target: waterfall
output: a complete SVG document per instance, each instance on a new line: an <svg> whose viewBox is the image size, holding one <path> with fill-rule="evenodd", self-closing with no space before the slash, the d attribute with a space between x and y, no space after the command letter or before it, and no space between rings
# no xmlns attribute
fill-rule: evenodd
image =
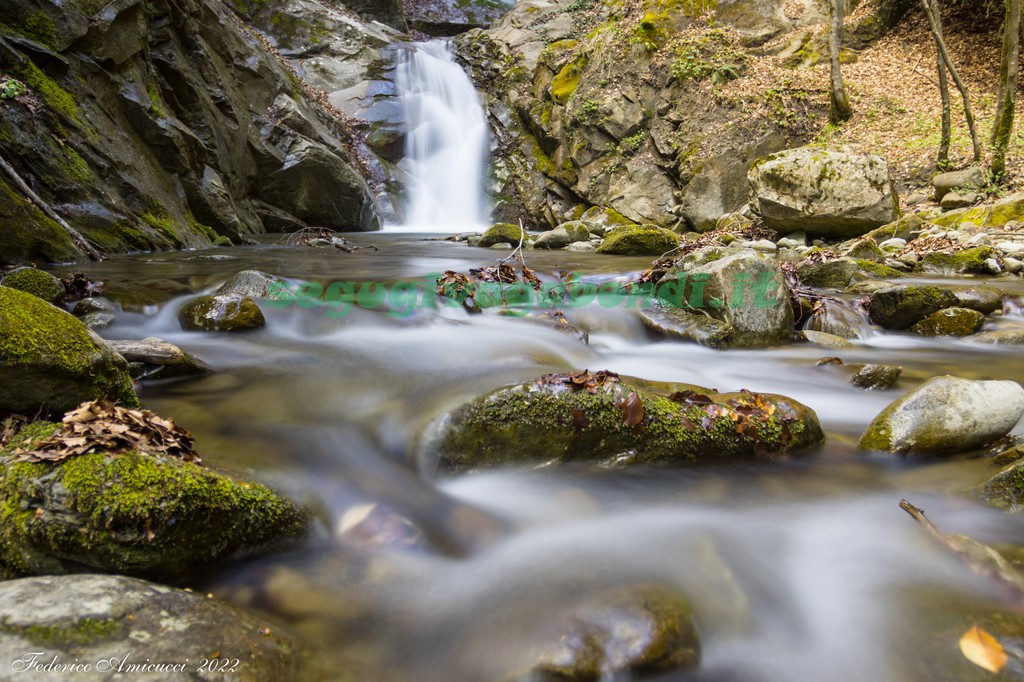
<svg viewBox="0 0 1024 682"><path fill-rule="evenodd" d="M483 189L483 178L488 146L487 126L479 98L468 76L453 59L447 42L434 41L413 44L400 51L396 84L407 127L405 158L399 165L407 174L407 201L404 224L395 229L452 233L471 230L480 230L487 220L488 208Z"/></svg>

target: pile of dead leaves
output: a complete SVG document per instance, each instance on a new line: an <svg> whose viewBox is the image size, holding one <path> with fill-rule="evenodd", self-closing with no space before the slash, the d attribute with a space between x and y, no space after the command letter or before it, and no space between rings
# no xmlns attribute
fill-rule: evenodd
<svg viewBox="0 0 1024 682"><path fill-rule="evenodd" d="M193 442L189 433L172 422L146 410L127 409L102 399L84 403L64 416L60 429L48 438L32 443L33 449L14 448L14 461L38 462L43 461L58 462L73 456L94 453L121 453L131 451L143 453L167 455L198 464L201 460L192 447Z"/></svg>
<svg viewBox="0 0 1024 682"><path fill-rule="evenodd" d="M591 394L596 394L598 389L608 384L616 383L620 380L618 374L605 370L601 370L591 374L587 368L582 371L544 375L537 380L539 386L566 386L572 391L585 390Z"/></svg>
<svg viewBox="0 0 1024 682"><path fill-rule="evenodd" d="M65 288L65 301L77 301L88 297L97 296L103 293L103 283L94 281L88 278L84 273L76 272L60 279Z"/></svg>
<svg viewBox="0 0 1024 682"><path fill-rule="evenodd" d="M472 312L479 312L479 308L475 303L474 296L479 283L506 285L523 284L537 291L541 286L541 281L534 270L523 264L517 273L515 266L503 262L498 264L476 269L470 269L467 274L451 270L444 271L437 281L436 288L437 295L461 301L466 308ZM504 293L501 298L504 302Z"/></svg>
<svg viewBox="0 0 1024 682"><path fill-rule="evenodd" d="M976 244L962 242L943 237L932 235L928 235L919 237L908 243L901 251L899 255L914 253L918 255L924 255L930 253L944 253L948 254L953 253L977 246Z"/></svg>
<svg viewBox="0 0 1024 682"><path fill-rule="evenodd" d="M0 421L0 448L4 447L15 436L19 433L24 426L31 422L31 419L23 415L16 414L12 414Z"/></svg>

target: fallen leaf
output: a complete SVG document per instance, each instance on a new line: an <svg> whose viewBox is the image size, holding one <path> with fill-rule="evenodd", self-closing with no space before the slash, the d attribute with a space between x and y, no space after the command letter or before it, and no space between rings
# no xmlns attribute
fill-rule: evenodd
<svg viewBox="0 0 1024 682"><path fill-rule="evenodd" d="M644 407L643 402L638 393L634 391L625 398L620 406L620 411L623 419L626 425L632 427L638 426L642 422L644 415Z"/></svg>
<svg viewBox="0 0 1024 682"><path fill-rule="evenodd" d="M992 673L999 673L1007 661L1007 655L1002 645L990 634L975 625L962 636L959 642L960 650L967 659L976 665Z"/></svg>

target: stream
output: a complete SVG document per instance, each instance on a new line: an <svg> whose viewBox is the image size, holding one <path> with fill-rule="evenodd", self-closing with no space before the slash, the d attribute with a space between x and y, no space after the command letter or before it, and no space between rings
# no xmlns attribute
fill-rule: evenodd
<svg viewBox="0 0 1024 682"><path fill-rule="evenodd" d="M267 484L317 511L319 531L299 549L226 567L195 588L276 618L306 646L318 679L461 682L514 679L530 667L532 652L554 636L559 616L592 593L612 586L652 582L678 589L691 601L702 648L701 666L694 672L664 674L651 679L727 681L956 680L981 672L959 657L955 641L972 623L968 614L1000 609L999 588L931 539L897 505L904 497L923 509L945 533L963 533L993 545L1024 545L1024 518L985 507L963 491L997 471L987 458L960 456L914 461L856 450L858 436L882 407L932 375L1024 381L1024 356L1018 349L874 331L849 349L797 344L762 350L719 351L653 337L632 309L594 305L566 311L570 321L590 332L589 346L538 321L488 312L471 316L460 308L426 307L404 317L360 307L339 318L320 309L263 305L267 328L240 334L182 332L175 311L196 292L209 292L238 270L257 269L294 280L387 282L491 264L505 254L398 232L346 235L352 242L378 247L353 253L283 245L271 234L254 247L122 256L77 268L116 291L150 298L154 303L123 314L102 335L108 338L160 337L181 346L215 368L206 378L143 384L142 404L191 431L205 463ZM776 461L736 462L688 468L593 469L568 466L498 470L452 478L437 475L431 437L443 413L494 388L549 373L586 368L732 391L740 388L787 395L815 409L828 438L821 447ZM600 282L642 271L650 259L527 250L526 261L544 280L570 269ZM824 356L904 367L895 389L864 392L834 368L814 366ZM951 626L924 607L938 600L955 604ZM996 282L1014 296L1024 295L1024 284L1017 279ZM1013 313L995 324L1023 324Z"/></svg>

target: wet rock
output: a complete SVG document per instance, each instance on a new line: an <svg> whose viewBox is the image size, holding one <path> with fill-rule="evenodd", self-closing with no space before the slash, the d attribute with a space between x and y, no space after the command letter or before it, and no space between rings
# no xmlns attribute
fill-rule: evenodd
<svg viewBox="0 0 1024 682"><path fill-rule="evenodd" d="M993 457L993 464L1003 466L1021 460L1024 456L1024 445L1017 445L999 453Z"/></svg>
<svg viewBox="0 0 1024 682"><path fill-rule="evenodd" d="M1007 434L1017 423L1024 412L1024 389L1014 381L977 381L948 376L933 378L889 405L875 418L861 437L859 447L914 455L947 454L979 448Z"/></svg>
<svg viewBox="0 0 1024 682"><path fill-rule="evenodd" d="M984 323L986 317L981 313L971 309L956 307L951 307L936 312L908 328L908 332L924 336L968 336L979 330Z"/></svg>
<svg viewBox="0 0 1024 682"><path fill-rule="evenodd" d="M800 333L806 340L817 345L829 347L852 347L853 344L845 338L829 333L811 330L805 330Z"/></svg>
<svg viewBox="0 0 1024 682"><path fill-rule="evenodd" d="M812 313L804 325L804 330L824 333L837 336L846 339L853 339L862 337L861 330L866 327L866 322L861 315L848 304L836 299L825 298L818 301L815 305Z"/></svg>
<svg viewBox="0 0 1024 682"><path fill-rule="evenodd" d="M965 274L969 273L982 274L989 272L989 266L985 263L993 255L993 249L988 246L979 246L952 253L931 252L923 255L917 266L918 271L930 274Z"/></svg>
<svg viewBox="0 0 1024 682"><path fill-rule="evenodd" d="M898 279L904 277L903 273L888 265L864 259L855 259L855 263L859 271L870 277L877 279Z"/></svg>
<svg viewBox="0 0 1024 682"><path fill-rule="evenodd" d="M1005 257L1003 260L1003 265L1005 272L1015 275L1020 274L1024 269L1024 262L1014 257Z"/></svg>
<svg viewBox="0 0 1024 682"><path fill-rule="evenodd" d="M565 251L586 253L589 252L596 252L597 248L595 245L589 242L574 242L565 247Z"/></svg>
<svg viewBox="0 0 1024 682"><path fill-rule="evenodd" d="M597 253L616 255L649 256L659 256L678 247L679 241L679 235L669 230L650 225L622 227L606 232L605 240L597 249Z"/></svg>
<svg viewBox="0 0 1024 682"><path fill-rule="evenodd" d="M250 298L237 294L224 294L211 296L201 296L187 302L179 312L178 319L183 329L194 331L243 331L265 327L265 318L256 303Z"/></svg>
<svg viewBox="0 0 1024 682"><path fill-rule="evenodd" d="M256 270L247 270L236 273L217 289L216 295L235 294L255 299L283 300L287 298L285 291L288 287L287 282L281 278Z"/></svg>
<svg viewBox="0 0 1024 682"><path fill-rule="evenodd" d="M93 664L87 672L56 668L35 675L61 680L86 679L108 682L130 678L171 682L193 681L203 659L218 658L231 668L230 679L242 682L257 682L270 679L286 682L301 679L294 642L275 625L205 596L128 577L107 575L75 575L26 578L0 582L0 656L13 669L33 678L31 664L63 664ZM158 670L129 667L149 662L179 667ZM199 673L204 677L214 679L213 673Z"/></svg>
<svg viewBox="0 0 1024 682"><path fill-rule="evenodd" d="M834 238L856 236L892 222L899 216L898 201L886 163L881 157L803 147L772 154L754 165L749 171L748 178L754 195L753 206L768 227L784 233L799 230L805 231L808 235Z"/></svg>
<svg viewBox="0 0 1024 682"><path fill-rule="evenodd" d="M305 512L261 485L238 481L171 456L128 452L119 454L89 454L73 456L61 462L4 462L0 467L0 505L4 509L0 531L0 563L20 574L63 574L93 570L171 581L187 580L218 562L262 551L304 534L309 520ZM55 424L45 431L40 423L32 433L38 437L54 432ZM31 438L23 447L31 448Z"/></svg>
<svg viewBox="0 0 1024 682"><path fill-rule="evenodd" d="M935 191L934 195L935 201L942 201L946 194L954 190L973 190L980 189L984 184L984 173L980 167L973 167L962 170L936 174L931 180Z"/></svg>
<svg viewBox="0 0 1024 682"><path fill-rule="evenodd" d="M955 306L958 298L950 291L933 286L921 286L911 285L887 288L871 294L868 309L871 321L876 324L890 330L903 330L944 308Z"/></svg>
<svg viewBox="0 0 1024 682"><path fill-rule="evenodd" d="M902 367L882 365L867 364L857 368L850 381L853 385L870 390L888 389L895 385L902 372Z"/></svg>
<svg viewBox="0 0 1024 682"><path fill-rule="evenodd" d="M856 262L851 258L840 258L822 262L805 262L798 265L797 274L804 285L817 288L842 289L849 285L857 268Z"/></svg>
<svg viewBox="0 0 1024 682"><path fill-rule="evenodd" d="M667 306L656 303L640 311L641 320L647 327L663 335L697 343L708 347L722 349L730 347L731 329L727 323L696 312L691 312L675 306Z"/></svg>
<svg viewBox="0 0 1024 682"><path fill-rule="evenodd" d="M977 488L977 494L990 505L1016 512L1024 511L1024 462L1018 459Z"/></svg>
<svg viewBox="0 0 1024 682"><path fill-rule="evenodd" d="M103 397L131 406L138 406L138 400L131 383L127 363L98 336L72 315L30 294L6 287L0 287L0 408L28 414L43 412L61 413L87 400Z"/></svg>
<svg viewBox="0 0 1024 682"><path fill-rule="evenodd" d="M212 370L208 365L175 345L154 336L141 340L110 340L107 344L128 361L133 378L162 379L209 374Z"/></svg>
<svg viewBox="0 0 1024 682"><path fill-rule="evenodd" d="M1003 291L993 286L987 285L975 285L964 287L957 287L952 290L957 299L959 307L975 310L984 315L988 315L1002 308L1004 295Z"/></svg>
<svg viewBox="0 0 1024 682"><path fill-rule="evenodd" d="M685 598L675 591L655 585L640 585L609 590L591 596L567 615L557 631L559 636L541 651L530 675L523 680L600 680L612 675L691 669L700 663L700 646L690 607Z"/></svg>
<svg viewBox="0 0 1024 682"><path fill-rule="evenodd" d="M1024 345L1024 329L1005 329L979 333L971 337L971 341L991 344L996 345Z"/></svg>
<svg viewBox="0 0 1024 682"><path fill-rule="evenodd" d="M21 267L8 272L0 281L0 286L22 291L33 295L49 303L60 304L63 300L65 293L65 287L59 279L49 273L29 267Z"/></svg>
<svg viewBox="0 0 1024 682"><path fill-rule="evenodd" d="M815 444L824 438L814 412L800 403L781 396L743 392L718 394L696 386L647 382L632 378L584 372L566 375L548 375L536 381L504 388L467 403L450 414L445 422L439 448L441 469L451 472L498 466L580 461L597 462L608 460L618 465L664 462L691 464L731 457L788 452Z"/></svg>
<svg viewBox="0 0 1024 682"><path fill-rule="evenodd" d="M562 224L553 230L543 233L536 238L533 244L535 248L556 249L565 247L576 242L587 242L590 234L586 224L581 221L572 221Z"/></svg>
<svg viewBox="0 0 1024 682"><path fill-rule="evenodd" d="M509 223L497 223L484 232L477 246L488 248L496 244L508 244L515 247L521 243L526 244L532 241L531 237L517 225Z"/></svg>
<svg viewBox="0 0 1024 682"><path fill-rule="evenodd" d="M101 297L88 297L77 301L72 311L73 316L81 318L93 313L103 312L114 313L118 312L118 307L116 303L108 299Z"/></svg>

